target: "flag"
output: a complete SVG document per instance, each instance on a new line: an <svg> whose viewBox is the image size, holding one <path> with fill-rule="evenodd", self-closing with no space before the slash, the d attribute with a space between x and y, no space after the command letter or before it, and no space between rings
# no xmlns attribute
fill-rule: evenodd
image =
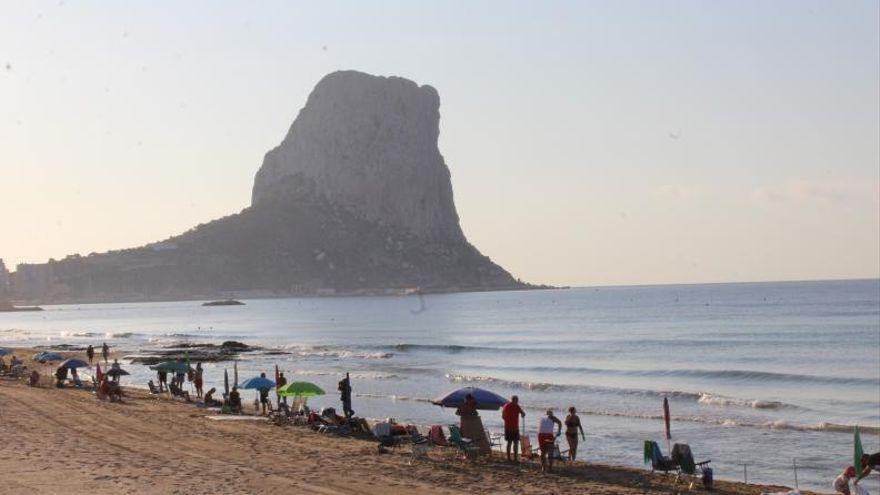
<svg viewBox="0 0 880 495"><path fill-rule="evenodd" d="M103 378L103 373L100 367L100 363L96 363L96 379L99 384L100 384Z"/></svg>
<svg viewBox="0 0 880 495"><path fill-rule="evenodd" d="M860 437L859 427L855 425L854 430L854 455L853 464L857 477L861 474L864 467L861 463L861 459L864 453Z"/></svg>

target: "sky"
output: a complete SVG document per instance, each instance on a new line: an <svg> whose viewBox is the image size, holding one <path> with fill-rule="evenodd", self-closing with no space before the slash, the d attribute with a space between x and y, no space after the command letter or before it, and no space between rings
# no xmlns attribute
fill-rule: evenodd
<svg viewBox="0 0 880 495"><path fill-rule="evenodd" d="M162 239L249 206L253 178L266 151L279 144L312 88L325 74L342 68L403 77L437 88L441 99L440 149L451 172L456 205L466 236L485 254L524 281L562 285L617 285L880 277L880 4L875 1L678 1L468 2L464 1L302 2L103 2L57 1L0 2L0 256L8 265L136 246Z"/></svg>

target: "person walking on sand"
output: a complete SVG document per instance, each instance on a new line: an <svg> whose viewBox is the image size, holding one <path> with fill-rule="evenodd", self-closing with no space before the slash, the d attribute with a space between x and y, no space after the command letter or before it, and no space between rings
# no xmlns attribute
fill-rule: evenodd
<svg viewBox="0 0 880 495"><path fill-rule="evenodd" d="M86 354L90 367L92 363L94 358L94 349L93 345L89 344L86 350Z"/></svg>
<svg viewBox="0 0 880 495"><path fill-rule="evenodd" d="M159 390L160 394L168 389L167 376L167 370L161 369L157 371Z"/></svg>
<svg viewBox="0 0 880 495"><path fill-rule="evenodd" d="M555 444L555 439L561 435L562 423L553 413L552 409L547 409L546 416L539 419L538 436L538 440L540 452L541 466L542 473L548 473L552 471L553 463L553 452ZM554 423L557 427L557 434L553 435Z"/></svg>
<svg viewBox="0 0 880 495"><path fill-rule="evenodd" d="M105 363L106 364L108 363L109 353L109 346L108 346L105 341L102 346L102 356Z"/></svg>
<svg viewBox="0 0 880 495"><path fill-rule="evenodd" d="M345 378L338 383L338 389L340 393L340 397L343 407L343 411L346 418L352 417L354 412L351 407L351 398L352 390L349 373L347 372Z"/></svg>
<svg viewBox="0 0 880 495"><path fill-rule="evenodd" d="M518 396L513 395L510 401L505 404L502 408L502 417L504 424L504 436L506 443L506 452L507 460L511 461L511 446L513 446L514 457L513 458L514 462L518 462L519 446L520 437L519 430L519 423L520 417L525 418L525 413L518 403Z"/></svg>
<svg viewBox="0 0 880 495"><path fill-rule="evenodd" d="M203 391L203 370L201 362L197 362L196 368L195 368L193 381L196 391L197 397L202 399Z"/></svg>
<svg viewBox="0 0 880 495"><path fill-rule="evenodd" d="M578 441L578 431L582 439L585 440L585 435L579 417L576 413L575 407L571 406L568 411L569 413L564 422L566 427L565 433L567 442L569 446L569 451L568 455L570 461L574 461L577 455Z"/></svg>

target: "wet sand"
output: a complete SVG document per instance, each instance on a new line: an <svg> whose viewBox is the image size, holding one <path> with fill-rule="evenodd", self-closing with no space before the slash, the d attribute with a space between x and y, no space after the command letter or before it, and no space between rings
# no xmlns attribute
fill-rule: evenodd
<svg viewBox="0 0 880 495"><path fill-rule="evenodd" d="M380 455L376 442L317 434L306 427L276 426L264 421L212 421L205 416L212 414L189 403L151 395L138 389L125 389L128 396L123 404L98 400L89 390L51 388L48 367L44 367L41 387L28 387L26 381L0 378L0 494L59 493L201 493L396 494L597 494L602 495L706 493L698 481L690 488L691 478L676 482L674 477L631 468L579 463L569 464L548 475L540 475L538 463L530 460L519 465L506 462L500 454L474 463L463 459L450 449L433 448L426 459L412 462L411 449L405 446ZM783 491L783 488L716 481L714 494L739 495Z"/></svg>

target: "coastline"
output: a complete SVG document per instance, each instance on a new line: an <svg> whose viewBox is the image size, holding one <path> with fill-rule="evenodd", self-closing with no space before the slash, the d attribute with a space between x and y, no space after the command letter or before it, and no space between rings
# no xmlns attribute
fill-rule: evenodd
<svg viewBox="0 0 880 495"><path fill-rule="evenodd" d="M473 464L447 449L431 449L428 459L411 462L410 448L405 446L385 454L377 453L376 442L322 435L304 427L276 426L263 421L212 421L206 418L210 413L189 403L156 396L135 388L125 388L127 399L122 404L99 401L90 391L50 386L50 365L42 365L41 387L28 387L24 380L0 379L0 401L3 419L0 423L0 468L6 475L0 485L0 493L126 493L265 493L366 494L538 493L623 495L637 493L707 493L697 480L691 490L690 479L676 484L673 475L651 474L650 470L581 462L559 466L555 473L543 476L534 460L517 465L505 461L499 453ZM740 495L785 491L785 487L747 484L716 480L713 494ZM18 354L27 355L26 349L15 349Z"/></svg>

